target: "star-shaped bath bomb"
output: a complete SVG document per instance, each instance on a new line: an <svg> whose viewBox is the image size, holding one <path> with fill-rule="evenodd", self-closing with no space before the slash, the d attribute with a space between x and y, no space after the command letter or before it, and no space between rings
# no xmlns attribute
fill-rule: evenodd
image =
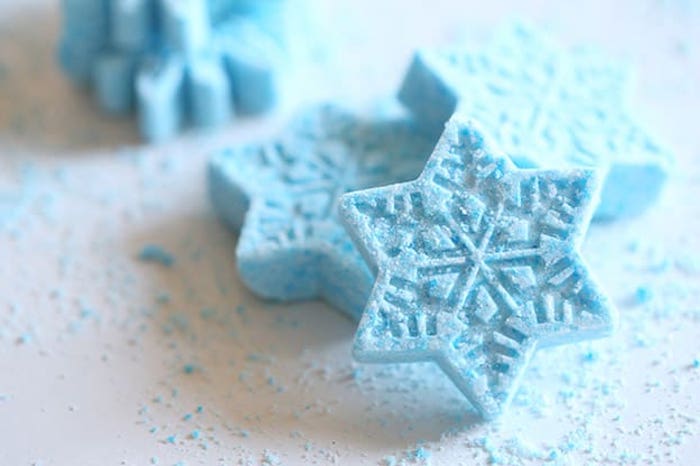
<svg viewBox="0 0 700 466"><path fill-rule="evenodd" d="M476 50L465 47L421 50L417 52L403 82L399 98L424 126L439 130L457 109L480 122L505 152L521 168L595 167L607 171L596 219L605 220L638 215L656 200L667 178L672 157L634 120L630 96L630 74L627 68L591 48L563 48L544 33L528 25L517 24L504 28L489 46Z"/></svg>
<svg viewBox="0 0 700 466"><path fill-rule="evenodd" d="M382 363L435 361L485 418L495 418L505 409L517 389L521 377L536 349L608 335L614 327L615 313L610 302L593 279L580 254L579 249L597 201L600 183L595 171L588 169L544 170L516 168L508 158L493 148L477 125L458 114L451 119L421 175L414 181L346 194L340 200L341 217L349 233L377 275L357 332L353 353L359 361Z"/></svg>
<svg viewBox="0 0 700 466"><path fill-rule="evenodd" d="M241 279L249 288L262 297L283 301L321 298L358 319L371 290L373 277L339 221L337 211L337 199L345 192L410 180L419 174L435 143L435 139L422 135L406 117L383 116L363 118L333 106L321 106L302 113L278 140L267 143L235 147L221 151L212 157L209 167L209 190L213 205L224 222L240 234L236 252L236 260Z"/></svg>

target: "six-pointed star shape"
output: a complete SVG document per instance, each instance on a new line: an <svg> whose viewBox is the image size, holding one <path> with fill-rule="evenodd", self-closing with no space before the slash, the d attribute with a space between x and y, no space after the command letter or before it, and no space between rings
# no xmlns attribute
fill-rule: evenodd
<svg viewBox="0 0 700 466"><path fill-rule="evenodd" d="M412 179L419 174L435 143L435 138L424 136L404 117L384 117L361 118L333 106L322 106L310 110L299 116L279 140L266 144L256 144L220 151L211 160L209 170L210 197L221 218L236 231L241 230L236 253L238 270L244 283L260 296L283 301L322 298L356 318L360 316L370 292L373 279L369 270L338 220L337 198L346 192Z"/></svg>
<svg viewBox="0 0 700 466"><path fill-rule="evenodd" d="M585 169L551 170L524 170L516 168L507 157L494 151L477 126L456 114L450 121L421 175L415 181L346 194L340 201L341 217L368 262L378 273L356 336L354 352L357 359L368 362L405 362L435 360L486 419L499 415L513 396L524 369L536 348L607 335L613 327L615 314L610 303L591 276L578 251L598 197L598 178L594 171Z"/></svg>
<svg viewBox="0 0 700 466"><path fill-rule="evenodd" d="M447 49L424 49L416 53L399 94L400 99L422 124L439 130L457 109L478 121L520 168L596 167L608 171L595 217L602 220L637 215L656 200L667 178L670 156L634 121L629 100L630 74L626 68L590 48L563 49L545 34L527 25L517 24L504 28L490 45L480 50L458 47Z"/></svg>

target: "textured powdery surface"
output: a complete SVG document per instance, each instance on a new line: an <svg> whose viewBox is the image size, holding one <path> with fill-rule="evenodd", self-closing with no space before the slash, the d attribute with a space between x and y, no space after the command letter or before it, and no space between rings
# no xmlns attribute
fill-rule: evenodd
<svg viewBox="0 0 700 466"><path fill-rule="evenodd" d="M24 8L25 2L0 0L0 52L0 192L8 199L23 199L8 221L0 223L0 413L0 464L257 465L266 458L284 465L395 465L693 464L700 435L700 351L697 344L700 327L700 224L696 199L700 199L699 149L694 112L697 107L698 9L690 0L579 3L573 12L557 1L543 1L536 17L558 27L570 40L610 38L609 47L637 54L646 76L647 103L678 144L679 169L658 205L636 219L591 227L582 251L620 310L620 331L608 339L549 349L533 359L507 413L498 422L481 424L460 392L433 364L355 365L350 356L354 324L325 306L313 303L270 307L242 288L231 254L236 242L210 213L203 182L206 153L223 142L188 136L159 148L117 148L133 138L128 125L99 117L56 71L52 50L57 31L50 1L35 0L30 14L4 15ZM339 22L333 26L352 28L359 53L344 55L349 69L368 71L354 61L371 49L379 55L410 52L414 46L477 22L484 29L494 17L487 3L464 9L433 1L429 7L442 17L411 19L410 2L352 0L348 6L378 40L362 42L358 25ZM404 12L416 43L400 48L389 42L385 16L362 14L380 8ZM136 256L148 244L160 246L176 260L171 268L140 262ZM259 129L244 121L213 137L241 140ZM391 72L373 61L371 71L396 83L401 77L403 60ZM337 86L372 82L352 73L338 77ZM522 2L506 1L497 6L512 11L524 8Z"/></svg>
<svg viewBox="0 0 700 466"><path fill-rule="evenodd" d="M236 261L241 278L255 292L261 296L283 301L322 298L356 318L360 315L370 291L372 280L371 273L339 223L336 205L339 196L349 191L409 180L419 173L433 146L434 140L418 132L412 122L402 117L363 117L329 105L308 110L296 118L282 137L274 141L223 150L212 157L209 168L209 190L212 201L222 219L235 230L241 232L236 252Z"/></svg>
<svg viewBox="0 0 700 466"><path fill-rule="evenodd" d="M162 140L172 135L185 124L208 128L218 126L229 119L233 113L247 115L265 113L277 104L284 80L290 80L288 57L295 57L300 46L295 38L299 25L291 25L305 15L310 7L305 1L272 0L260 2L235 0L215 1L195 0L180 1L176 0L62 0L64 22L59 54L61 65L70 78L79 84L91 85L101 108L110 114L125 114L137 108L142 136L149 141Z"/></svg>
<svg viewBox="0 0 700 466"><path fill-rule="evenodd" d="M592 170L519 170L485 138L483 131L459 114L452 117L420 177L416 181L347 194L341 200L341 216L354 240L379 273L357 332L354 354L361 360L371 362L411 362L430 360L437 362L485 418L499 416L512 398L535 348L579 341L609 334L616 319L611 304L595 284L578 251L597 201L599 185Z"/></svg>
<svg viewBox="0 0 700 466"><path fill-rule="evenodd" d="M671 157L634 120L630 107L628 73L624 67L594 50L585 48L563 49L545 34L530 26L518 24L506 28L497 35L492 44L480 50L455 47L451 49L424 49L415 55L400 92L400 99L426 127L440 127L457 108L481 122L519 167L593 166L607 170L608 174L596 216L603 220L637 215L656 200L666 180Z"/></svg>

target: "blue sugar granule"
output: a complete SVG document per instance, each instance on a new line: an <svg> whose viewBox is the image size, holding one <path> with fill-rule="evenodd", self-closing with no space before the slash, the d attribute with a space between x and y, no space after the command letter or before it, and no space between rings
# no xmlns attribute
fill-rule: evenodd
<svg viewBox="0 0 700 466"><path fill-rule="evenodd" d="M250 362L259 363L268 363L272 362L272 358L264 354L258 353L250 353L246 356L246 360Z"/></svg>
<svg viewBox="0 0 700 466"><path fill-rule="evenodd" d="M694 369L700 368L700 358L695 358L692 362L691 367L696 368Z"/></svg>
<svg viewBox="0 0 700 466"><path fill-rule="evenodd" d="M618 316L609 298L604 294L581 257L580 248L600 193L600 175L589 169L543 170L520 170L488 140L486 131L460 113L452 117L420 176L414 181L344 194L339 201L340 217L371 268L378 272L355 338L353 353L358 361L380 363L435 361L486 419L497 417L507 408L536 349L606 336L614 329Z"/></svg>
<svg viewBox="0 0 700 466"><path fill-rule="evenodd" d="M279 457L275 454L269 451L265 451L262 458L262 463L263 465L272 466L280 465L281 461Z"/></svg>
<svg viewBox="0 0 700 466"><path fill-rule="evenodd" d="M191 374L195 372L200 369L195 365L193 364L185 364L183 367L183 372L186 374Z"/></svg>
<svg viewBox="0 0 700 466"><path fill-rule="evenodd" d="M419 447L414 450L409 452L407 456L410 460L417 461L425 461L429 460L432 455L430 451L427 450L423 447Z"/></svg>
<svg viewBox="0 0 700 466"><path fill-rule="evenodd" d="M188 413L183 416L183 421L188 421L192 419L193 415L190 413Z"/></svg>
<svg viewBox="0 0 700 466"><path fill-rule="evenodd" d="M175 262L174 256L162 247L158 245L149 244L143 247L138 256L141 261L156 263L170 268Z"/></svg>
<svg viewBox="0 0 700 466"><path fill-rule="evenodd" d="M151 457L150 462L154 465L158 464L158 458L156 457Z"/></svg>
<svg viewBox="0 0 700 466"><path fill-rule="evenodd" d="M563 49L544 33L528 25L516 24L503 29L489 45L478 51L465 47L417 51L404 79L399 98L423 125L431 131L438 131L456 110L478 120L519 167L598 167L607 172L596 217L599 221L638 215L656 201L668 177L673 157L654 141L648 132L635 122L630 108L629 71L618 63L589 48Z"/></svg>
<svg viewBox="0 0 700 466"><path fill-rule="evenodd" d="M322 298L354 317L358 317L370 291L372 278L371 273L340 224L335 207L338 195L348 191L411 179L417 176L436 140L418 132L412 122L401 117L360 117L333 106L327 105L310 109L295 118L286 132L275 141L226 149L214 154L210 161L208 173L210 199L223 222L240 235L236 251L237 265L241 279L249 288L262 297L282 301L290 301Z"/></svg>
<svg viewBox="0 0 700 466"><path fill-rule="evenodd" d="M258 2L267 5L240 9L237 1L225 1L215 5L211 0L194 0L185 2L178 0L62 0L63 30L58 53L62 69L76 84L92 88L100 108L109 114L124 115L137 110L141 135L148 141L161 141L171 136L187 124L203 128L218 127L229 119L233 113L252 115L264 113L274 108L284 93L291 75L290 70L296 59L289 51L298 35L285 32L296 22L290 18L306 16L311 2L294 2L286 0Z"/></svg>
<svg viewBox="0 0 700 466"><path fill-rule="evenodd" d="M190 437L194 440L196 440L200 438L200 431L198 430L194 430L190 433Z"/></svg>
<svg viewBox="0 0 700 466"><path fill-rule="evenodd" d="M176 435L171 435L166 438L166 442L170 444L175 444L176 442Z"/></svg>
<svg viewBox="0 0 700 466"><path fill-rule="evenodd" d="M599 358L599 354L595 351L586 351L582 356L582 360L585 362L596 362Z"/></svg>
<svg viewBox="0 0 700 466"><path fill-rule="evenodd" d="M200 405L196 407L196 413L200 414L203 413L204 409L204 407Z"/></svg>
<svg viewBox="0 0 700 466"><path fill-rule="evenodd" d="M635 291L635 299L638 304L644 304L652 300L653 296L653 292L650 287L644 286L639 286Z"/></svg>
<svg viewBox="0 0 700 466"><path fill-rule="evenodd" d="M149 429L149 433L154 434L158 432L158 428L154 426Z"/></svg>
<svg viewBox="0 0 700 466"><path fill-rule="evenodd" d="M394 456L387 456L383 458L382 463L385 466L397 466L398 462L396 457Z"/></svg>

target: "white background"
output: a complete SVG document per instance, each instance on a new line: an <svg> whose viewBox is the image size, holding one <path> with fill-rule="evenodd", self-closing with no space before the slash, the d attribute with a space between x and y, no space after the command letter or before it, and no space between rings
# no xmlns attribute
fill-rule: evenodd
<svg viewBox="0 0 700 466"><path fill-rule="evenodd" d="M238 281L233 260L236 239L216 221L205 197L204 166L210 149L271 134L284 120L284 114L262 121L237 121L215 135L187 134L157 148L140 145L133 121L101 117L89 97L73 89L55 68L54 49L60 23L57 1L0 0L0 465L59 465L164 464L276 464L379 464L383 461L409 462L420 445L433 464L474 464L501 460L504 464L699 463L700 369L692 366L700 356L700 131L697 124L700 105L700 5L690 0L478 2L436 0L334 1L329 10L326 67L308 88L356 106L394 93L415 47L464 38L484 42L493 28L510 18L528 18L550 29L566 43L592 43L638 68L634 113L677 155L677 167L659 203L640 219L592 227L583 252L619 308L622 327L613 339L539 352L509 413L496 424L477 424L466 401L438 371L427 365L384 367L355 365L349 356L354 324L322 303L275 305L255 299ZM145 243L160 243L177 257L171 270L134 259ZM640 305L633 296L640 285L651 291L651 300ZM197 369L190 375L182 369L190 363Z"/></svg>

